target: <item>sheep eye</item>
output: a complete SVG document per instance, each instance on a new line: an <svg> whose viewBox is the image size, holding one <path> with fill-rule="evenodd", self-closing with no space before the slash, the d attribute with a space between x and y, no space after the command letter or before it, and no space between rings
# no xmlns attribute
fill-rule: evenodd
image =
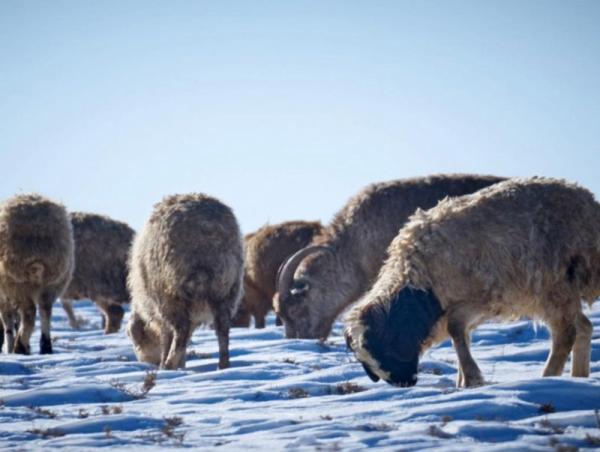
<svg viewBox="0 0 600 452"><path fill-rule="evenodd" d="M292 287L290 291L291 295L294 296L300 295L308 291L310 287L310 286L307 281L301 280L294 282Z"/></svg>

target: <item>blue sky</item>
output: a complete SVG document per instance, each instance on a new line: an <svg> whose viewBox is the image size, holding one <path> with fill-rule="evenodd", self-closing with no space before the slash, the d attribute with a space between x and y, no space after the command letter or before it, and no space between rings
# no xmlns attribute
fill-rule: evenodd
<svg viewBox="0 0 600 452"><path fill-rule="evenodd" d="M292 219L329 219L348 197L370 182L441 172L477 172L518 176L547 175L578 181L600 196L600 182L596 176L600 162L600 2L596 1L214 1L1 1L0 12L0 199L21 192L37 191L63 202L69 209L100 212L141 227L155 203L166 194L199 191L215 195L234 208L245 233L265 224Z"/></svg>

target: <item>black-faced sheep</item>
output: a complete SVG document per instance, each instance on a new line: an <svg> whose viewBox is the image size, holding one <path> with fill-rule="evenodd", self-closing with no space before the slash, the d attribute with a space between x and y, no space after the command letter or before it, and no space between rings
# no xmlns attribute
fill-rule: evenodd
<svg viewBox="0 0 600 452"><path fill-rule="evenodd" d="M307 246L315 235L321 232L323 226L318 222L296 221L291 221L273 225L268 225L245 237L245 260L244 295L234 321L234 326L248 327L250 323L250 316L254 317L256 328L264 328L266 315L272 308L272 300L276 290L277 273L283 262L298 250Z"/></svg>
<svg viewBox="0 0 600 452"><path fill-rule="evenodd" d="M35 326L36 306L39 310L41 327L40 353L52 353L52 345L50 329L52 306L56 298L60 296L70 281L74 265L74 247L71 223L64 207L38 195L17 195L0 205L0 314L4 331L5 345L8 352L30 354L30 338ZM20 324L15 338L14 331L18 320Z"/></svg>
<svg viewBox="0 0 600 452"><path fill-rule="evenodd" d="M582 299L591 304L600 294L600 206L589 191L572 184L552 179L534 178L506 181L473 194L443 201L429 211L418 211L390 245L388 258L375 284L347 317L346 341L373 380L382 379L394 385L412 385L416 383L419 356L430 346L450 335L459 359L458 386L476 386L484 383L482 375L470 352L470 332L479 324L491 318L514 319L524 315L542 320L549 326L552 337L551 351L543 372L544 376L561 375L569 353L573 351L571 375L588 377L592 326L582 311Z"/></svg>
<svg viewBox="0 0 600 452"><path fill-rule="evenodd" d="M124 312L121 304L129 302L129 293L127 289L127 263L128 255L135 232L127 224L96 214L76 212L71 214L71 219L75 244L75 268L72 279L61 300L67 314L72 327L78 328L79 324L73 312L72 301L87 298L93 300L103 313L105 332L107 334L119 331Z"/></svg>
<svg viewBox="0 0 600 452"><path fill-rule="evenodd" d="M498 177L471 175L439 175L428 177L393 181L371 185L349 200L322 234L315 237L311 245L299 251L288 259L281 272L274 301L275 310L284 321L287 338L326 338L339 314L362 295L371 285L385 258L387 248L400 229L417 208L429 208L445 197L462 195L474 192L504 179Z"/></svg>
<svg viewBox="0 0 600 452"><path fill-rule="evenodd" d="M243 246L238 224L231 209L212 197L201 194L187 194L167 197L154 206L153 213L143 229L135 238L131 253L128 283L132 299L130 320L127 328L138 359L169 369L185 367L185 356L187 344L195 328L200 325L214 324L219 345L219 368L229 367L229 334L230 324L242 294L243 264Z"/></svg>

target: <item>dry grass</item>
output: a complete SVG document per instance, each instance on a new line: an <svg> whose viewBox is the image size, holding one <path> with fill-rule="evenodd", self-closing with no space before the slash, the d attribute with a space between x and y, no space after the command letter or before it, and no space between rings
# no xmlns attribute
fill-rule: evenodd
<svg viewBox="0 0 600 452"><path fill-rule="evenodd" d="M440 427L434 425L430 425L432 426L429 426L428 431L427 431L430 436L442 439L449 439L454 437L450 434L443 431Z"/></svg>
<svg viewBox="0 0 600 452"><path fill-rule="evenodd" d="M119 381L113 381L110 383L112 387L114 387L133 399L141 399L145 397L156 385L157 373L156 371L146 371L141 387L138 389L133 389L124 383Z"/></svg>
<svg viewBox="0 0 600 452"><path fill-rule="evenodd" d="M553 404L549 402L548 403L544 403L539 406L539 412L547 414L556 412L556 410Z"/></svg>
<svg viewBox="0 0 600 452"><path fill-rule="evenodd" d="M28 406L28 408L38 415L52 419L53 419L57 418L58 414L55 412L48 409L45 409L40 407Z"/></svg>
<svg viewBox="0 0 600 452"><path fill-rule="evenodd" d="M116 405L110 406L106 405L102 405L100 406L101 414L104 415L109 415L120 414L124 411L122 405Z"/></svg>
<svg viewBox="0 0 600 452"><path fill-rule="evenodd" d="M328 394L335 395L343 395L357 393L362 392L366 390L366 388L355 383L351 382L338 383L338 384L334 386L330 386L328 389Z"/></svg>
<svg viewBox="0 0 600 452"><path fill-rule="evenodd" d="M377 423L371 424L371 423L360 426L360 429L366 432L388 432L393 430L396 429L392 426L383 422L379 422L381 423Z"/></svg>
<svg viewBox="0 0 600 452"><path fill-rule="evenodd" d="M448 415L443 415L441 419L442 423L442 426L446 426L447 424L453 420L453 418L452 417Z"/></svg>
<svg viewBox="0 0 600 452"><path fill-rule="evenodd" d="M600 436L593 436L589 434L586 434L586 436L585 440L588 445L593 446L600 446Z"/></svg>
<svg viewBox="0 0 600 452"><path fill-rule="evenodd" d="M33 428L27 430L28 433L32 433L33 434L38 435L44 438L61 437L66 435L66 433L60 429L54 428L43 429L37 428Z"/></svg>
<svg viewBox="0 0 600 452"><path fill-rule="evenodd" d="M292 399L305 398L309 396L309 393L307 391L300 387L293 387L295 388L290 388L288 391L288 395L290 399Z"/></svg>
<svg viewBox="0 0 600 452"><path fill-rule="evenodd" d="M178 445L182 444L185 436L185 432L175 432L175 429L183 424L183 418L176 416L171 417L164 417L165 425L161 428L161 432L168 438L174 441Z"/></svg>
<svg viewBox="0 0 600 452"><path fill-rule="evenodd" d="M558 434L563 434L565 430L561 427L552 423L549 419L544 419L540 421L540 426L547 429L551 430L553 433Z"/></svg>

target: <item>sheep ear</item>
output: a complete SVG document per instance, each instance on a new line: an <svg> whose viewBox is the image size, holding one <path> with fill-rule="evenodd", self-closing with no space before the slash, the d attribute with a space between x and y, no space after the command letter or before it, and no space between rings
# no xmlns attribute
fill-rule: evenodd
<svg viewBox="0 0 600 452"><path fill-rule="evenodd" d="M369 377L373 382L378 382L380 379L366 364L362 363L362 365L365 371Z"/></svg>

